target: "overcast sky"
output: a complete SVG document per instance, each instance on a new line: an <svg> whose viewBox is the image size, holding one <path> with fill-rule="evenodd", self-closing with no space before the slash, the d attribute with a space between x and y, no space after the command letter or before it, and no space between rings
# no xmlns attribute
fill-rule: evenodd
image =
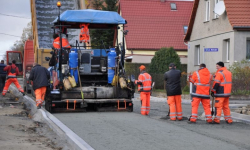
<svg viewBox="0 0 250 150"><path fill-rule="evenodd" d="M30 0L0 0L0 59L2 59L2 55L5 54L5 51L10 50L16 40L20 40L20 37L16 37L3 34L8 34L17 36L21 36L22 34L23 28L27 27L27 25L31 20L32 19L27 19L14 17L2 15L3 14L17 16L28 18L31 18L30 5Z"/></svg>

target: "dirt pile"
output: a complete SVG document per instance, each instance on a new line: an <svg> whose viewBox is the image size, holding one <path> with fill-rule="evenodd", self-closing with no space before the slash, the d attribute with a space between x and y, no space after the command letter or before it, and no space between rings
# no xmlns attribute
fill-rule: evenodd
<svg viewBox="0 0 250 150"><path fill-rule="evenodd" d="M240 107L234 110L236 113L244 114L249 115L250 115L250 105L245 106L241 107Z"/></svg>
<svg viewBox="0 0 250 150"><path fill-rule="evenodd" d="M24 107L22 104L14 102L9 102L6 100L7 103L2 103L0 110L0 149L9 150L45 150L43 149L50 150L67 150L69 149L65 143L68 143L62 140L45 124L31 120L29 116L27 111L22 108ZM0 101L2 100L0 97Z"/></svg>

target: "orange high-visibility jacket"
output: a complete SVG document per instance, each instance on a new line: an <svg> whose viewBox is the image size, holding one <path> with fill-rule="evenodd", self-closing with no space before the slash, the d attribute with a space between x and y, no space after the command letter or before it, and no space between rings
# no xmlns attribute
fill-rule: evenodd
<svg viewBox="0 0 250 150"><path fill-rule="evenodd" d="M191 82L194 84L191 95L194 97L202 98L206 99L210 99L210 84L212 77L212 76L207 68L202 68L197 71L195 72L194 73L190 79L190 83Z"/></svg>
<svg viewBox="0 0 250 150"><path fill-rule="evenodd" d="M17 77L15 76L20 74L19 71L18 67L14 64L10 65L9 65L4 68L4 71L7 71L7 78L15 78Z"/></svg>
<svg viewBox="0 0 250 150"><path fill-rule="evenodd" d="M82 42L88 43L86 42L89 42L90 37L89 36L89 29L88 28L89 24L80 24L81 31L79 37L80 44Z"/></svg>
<svg viewBox="0 0 250 150"><path fill-rule="evenodd" d="M213 82L213 87L212 91L215 92L214 96L217 97L229 97L231 96L232 80L232 75L230 71L228 71L226 67L221 67L223 68L218 69L215 75L214 84Z"/></svg>
<svg viewBox="0 0 250 150"><path fill-rule="evenodd" d="M138 80L136 84L138 84L138 91L141 92L150 92L152 87L151 86L152 82L152 78L149 74L144 71L142 72L141 73L138 78Z"/></svg>
<svg viewBox="0 0 250 150"><path fill-rule="evenodd" d="M54 48L60 49L60 39L58 36L55 40L54 38L53 44ZM67 39L63 38L62 39L62 47L65 48L71 48L71 47Z"/></svg>

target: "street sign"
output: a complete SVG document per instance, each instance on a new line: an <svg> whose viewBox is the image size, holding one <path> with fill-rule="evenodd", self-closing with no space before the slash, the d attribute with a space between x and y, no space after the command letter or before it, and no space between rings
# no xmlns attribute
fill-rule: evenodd
<svg viewBox="0 0 250 150"><path fill-rule="evenodd" d="M204 48L204 52L218 52L218 48Z"/></svg>

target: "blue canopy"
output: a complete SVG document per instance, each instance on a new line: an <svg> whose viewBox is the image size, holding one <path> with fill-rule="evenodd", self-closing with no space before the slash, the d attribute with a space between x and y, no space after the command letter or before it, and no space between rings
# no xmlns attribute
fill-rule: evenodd
<svg viewBox="0 0 250 150"><path fill-rule="evenodd" d="M126 20L120 16L117 12L109 11L105 11L89 9L84 9L86 10L68 10L64 12L60 15L60 21L63 22L72 22L81 23L100 24L126 24ZM52 22L57 22L57 19L56 19Z"/></svg>

